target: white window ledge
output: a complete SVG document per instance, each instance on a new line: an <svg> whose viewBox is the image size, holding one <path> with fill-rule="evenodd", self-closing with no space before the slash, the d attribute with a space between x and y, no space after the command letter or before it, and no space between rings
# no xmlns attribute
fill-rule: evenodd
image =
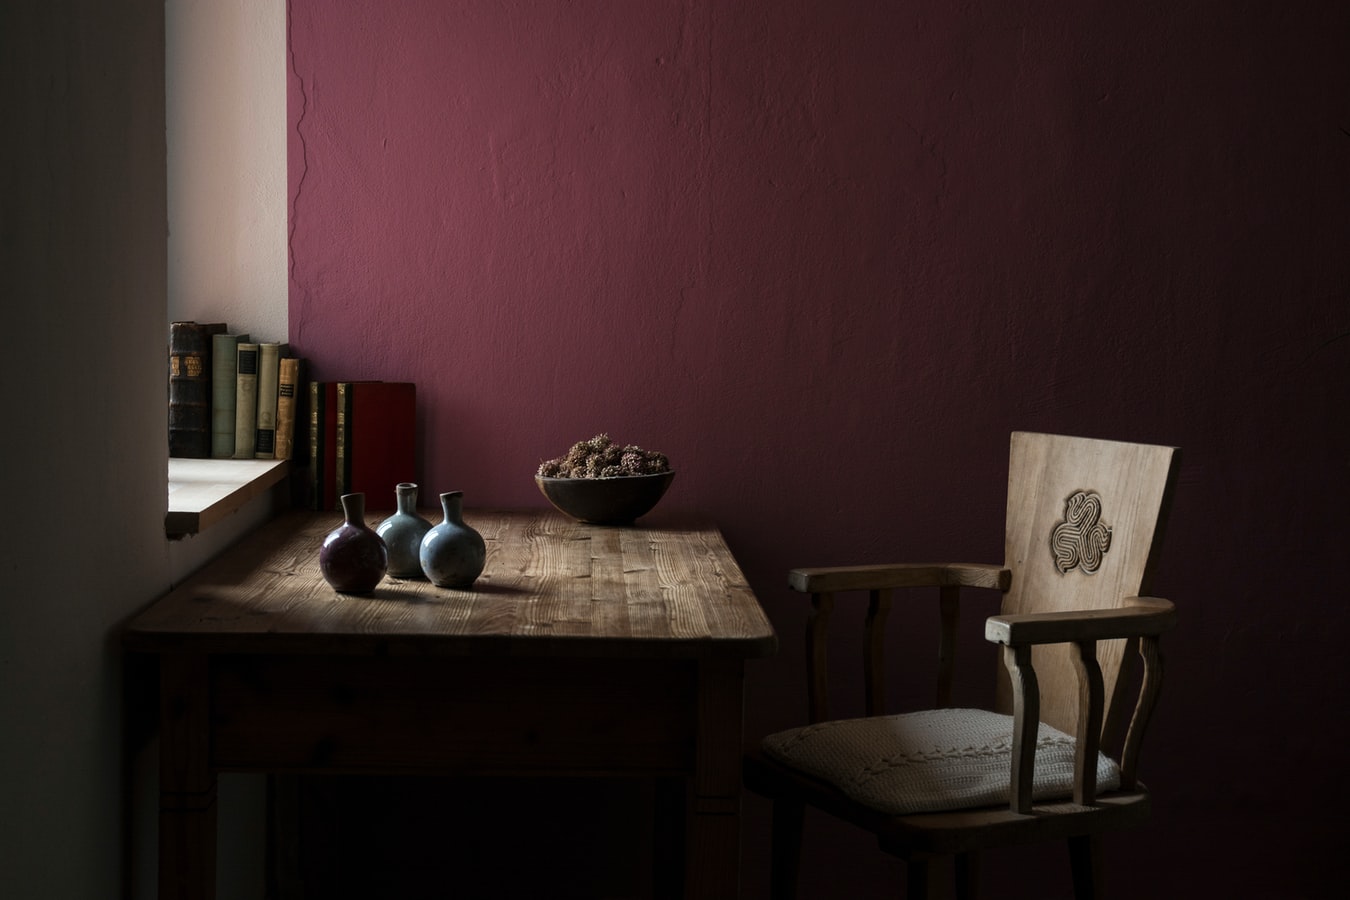
<svg viewBox="0 0 1350 900"><path fill-rule="evenodd" d="M165 518L166 535L172 539L199 533L243 507L248 501L278 484L289 472L289 460L254 460L169 458L168 467L168 511Z"/></svg>

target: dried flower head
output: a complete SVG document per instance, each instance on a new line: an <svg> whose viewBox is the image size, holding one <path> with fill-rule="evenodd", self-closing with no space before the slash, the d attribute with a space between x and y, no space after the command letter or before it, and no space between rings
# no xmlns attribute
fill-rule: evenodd
<svg viewBox="0 0 1350 900"><path fill-rule="evenodd" d="M575 443L564 456L548 460L540 464L536 474L546 477L579 478L606 478L658 474L670 471L669 462L665 455L656 451L647 451L636 445L616 445L607 433L601 433L588 440Z"/></svg>

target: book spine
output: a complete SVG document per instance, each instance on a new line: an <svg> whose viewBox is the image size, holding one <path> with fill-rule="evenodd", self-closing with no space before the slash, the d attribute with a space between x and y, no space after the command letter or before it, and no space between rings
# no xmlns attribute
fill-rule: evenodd
<svg viewBox="0 0 1350 900"><path fill-rule="evenodd" d="M336 475L336 431L337 385L334 381L325 384L324 393L325 414L321 424L323 431L325 480L323 484L323 510L341 510L335 489L337 480Z"/></svg>
<svg viewBox="0 0 1350 900"><path fill-rule="evenodd" d="M212 411L211 458L231 458L235 449L235 431L237 346L242 341L248 341L248 335L228 334L217 334L213 336L212 353Z"/></svg>
<svg viewBox="0 0 1350 900"><path fill-rule="evenodd" d="M336 387L336 408L335 412L336 424L335 434L336 442L336 453L334 477L336 496L338 500L347 492L351 477L351 456L350 452L351 434L351 406L354 393L350 382L339 382Z"/></svg>
<svg viewBox="0 0 1350 900"><path fill-rule="evenodd" d="M237 349L235 449L234 459L255 459L255 440L257 401L258 343L240 342Z"/></svg>
<svg viewBox="0 0 1350 900"><path fill-rule="evenodd" d="M325 390L327 385L322 382L310 381L309 389L309 508L321 511L326 509L324 498L331 474L325 463L326 448L324 434L324 422L326 410Z"/></svg>
<svg viewBox="0 0 1350 900"><path fill-rule="evenodd" d="M275 459L291 459L294 453L296 412L299 400L300 376L300 359L288 357L279 361L277 396Z"/></svg>
<svg viewBox="0 0 1350 900"><path fill-rule="evenodd" d="M256 402L255 459L276 459L275 449L278 400L279 368L283 345L273 342L258 344L257 398Z"/></svg>
<svg viewBox="0 0 1350 900"><path fill-rule="evenodd" d="M169 456L183 458L208 458L211 450L211 349L212 335L224 331L224 325L205 325L190 321L179 321L170 324L169 359L169 399L168 418Z"/></svg>

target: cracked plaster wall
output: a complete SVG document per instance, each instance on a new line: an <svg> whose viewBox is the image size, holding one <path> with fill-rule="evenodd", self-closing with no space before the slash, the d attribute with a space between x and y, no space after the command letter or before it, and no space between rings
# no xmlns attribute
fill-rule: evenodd
<svg viewBox="0 0 1350 900"><path fill-rule="evenodd" d="M419 383L423 496L460 488L471 504L537 505L533 467L597 431L667 451L679 472L666 504L703 509L720 523L784 637L779 658L751 669L747 728L757 734L798 720L801 613L780 585L789 565L937 558L998 560L1008 431L1029 428L1181 445L1185 461L1156 589L1181 605L1166 694L1143 770L1163 799L1152 828L1111 843L1115 878L1169 896L1317 896L1335 827L1321 818L1347 796L1331 772L1346 737L1343 687L1345 593L1331 565L1346 545L1350 193L1345 4L694 2L320 4L290 3L290 340L320 378L410 379ZM893 875L867 846L830 831L833 873L866 897ZM1328 775L1314 794L1252 781L1260 767ZM762 808L747 810L751 879L762 877ZM904 699L919 699L920 663L904 659L895 675ZM1224 839L1204 849L1189 838L1211 826ZM1265 869L1271 852L1301 864Z"/></svg>

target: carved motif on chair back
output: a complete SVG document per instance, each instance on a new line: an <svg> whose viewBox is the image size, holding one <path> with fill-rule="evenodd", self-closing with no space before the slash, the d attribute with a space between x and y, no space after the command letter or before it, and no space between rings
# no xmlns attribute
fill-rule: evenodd
<svg viewBox="0 0 1350 900"><path fill-rule="evenodd" d="M1011 586L1000 610L1005 615L1119 607L1123 598L1148 594L1173 468L1173 448L1018 432L1011 440L1005 543L1005 565L1012 570ZM1076 730L1079 697L1071 644L1035 647L1033 658L1040 689L1040 720L1072 735ZM1113 720L1124 712L1114 691L1127 653L1126 640L1102 641L1097 648L1107 702L1106 731L1113 731ZM1013 709L1008 675L1000 665L996 709L1009 715Z"/></svg>

